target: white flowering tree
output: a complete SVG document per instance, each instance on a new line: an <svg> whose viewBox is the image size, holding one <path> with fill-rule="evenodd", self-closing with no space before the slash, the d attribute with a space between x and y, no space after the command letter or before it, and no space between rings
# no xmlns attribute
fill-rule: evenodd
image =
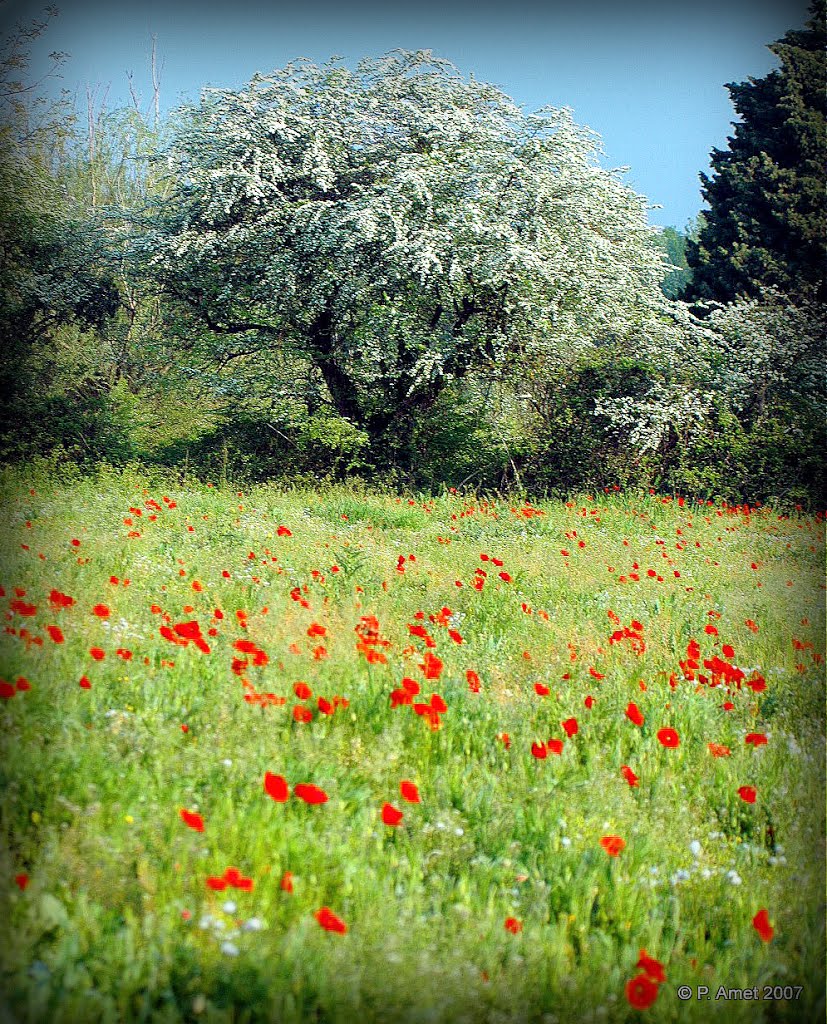
<svg viewBox="0 0 827 1024"><path fill-rule="evenodd" d="M447 383L484 367L502 369L513 355L539 355L551 365L606 339L661 351L686 336L658 287L666 265L647 225L645 201L598 164L599 139L574 123L570 110L546 108L528 116L496 87L463 78L452 65L428 52L395 52L348 69L336 58L321 67L302 60L270 75L258 75L241 91L205 89L199 104L183 110L167 159L173 192L146 239L147 253L162 284L203 319L224 366L234 359L300 358L317 375L336 412L377 440L391 423L428 410Z"/></svg>

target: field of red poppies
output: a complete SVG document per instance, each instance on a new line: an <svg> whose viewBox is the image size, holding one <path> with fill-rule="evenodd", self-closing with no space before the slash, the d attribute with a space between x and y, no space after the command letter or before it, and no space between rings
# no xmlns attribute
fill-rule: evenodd
<svg viewBox="0 0 827 1024"><path fill-rule="evenodd" d="M311 491L262 486L246 492L191 482L184 486L130 471L75 477L6 471L0 600L5 622L0 664L2 1001L14 1022L447 1022L808 1021L824 1018L824 519L798 511L728 506L657 494L602 493L536 504L456 494L401 496L342 487Z"/></svg>

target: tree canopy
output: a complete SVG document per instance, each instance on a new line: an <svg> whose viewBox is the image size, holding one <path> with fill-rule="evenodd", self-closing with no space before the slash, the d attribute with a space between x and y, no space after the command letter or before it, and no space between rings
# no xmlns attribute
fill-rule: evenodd
<svg viewBox="0 0 827 1024"><path fill-rule="evenodd" d="M646 333L668 318L659 285L666 264L646 222L645 201L598 164L599 139L575 123L568 109L526 114L497 88L461 77L453 65L426 52L397 51L349 70L336 59L321 67L301 60L269 75L258 75L241 91L205 90L199 104L184 111L166 158L173 186L144 245L167 290L189 306L214 335L224 359L289 350L318 374L337 413L375 438L413 412L426 411L447 383L483 366L502 365L511 354L541 349L553 360L604 338Z"/></svg>
<svg viewBox="0 0 827 1024"><path fill-rule="evenodd" d="M764 77L726 86L740 118L726 150L713 149L711 161L714 176L701 175L703 197L710 207L698 239L688 246L687 259L695 274L687 298L730 301L737 296L757 296L768 285L794 296L825 298L825 242L827 227L824 199L824 169L827 157L825 70L827 66L824 0L814 0L806 29L791 31L768 48L779 58L781 66Z"/></svg>

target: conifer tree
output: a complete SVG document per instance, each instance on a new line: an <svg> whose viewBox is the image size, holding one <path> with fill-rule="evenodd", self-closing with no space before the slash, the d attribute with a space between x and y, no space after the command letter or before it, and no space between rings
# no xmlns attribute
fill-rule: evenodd
<svg viewBox="0 0 827 1024"><path fill-rule="evenodd" d="M702 194L711 209L704 211L705 223L697 240L688 245L687 260L695 274L686 298L730 301L739 296L757 296L764 287L771 286L796 298L825 299L825 237L824 168L827 157L825 71L825 0L813 0L806 28L792 31L768 47L782 65L762 78L726 85L739 118L726 150L713 149L711 159L712 177L701 174Z"/></svg>

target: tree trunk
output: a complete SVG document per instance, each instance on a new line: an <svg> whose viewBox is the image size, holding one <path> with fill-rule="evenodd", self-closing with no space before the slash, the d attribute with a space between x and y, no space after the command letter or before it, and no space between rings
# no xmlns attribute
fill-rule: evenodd
<svg viewBox="0 0 827 1024"><path fill-rule="evenodd" d="M321 373L338 414L360 428L364 425L364 417L356 396L354 383L337 362L335 356L335 339L331 314L327 310L319 316L311 327L309 341L309 352L312 360Z"/></svg>

